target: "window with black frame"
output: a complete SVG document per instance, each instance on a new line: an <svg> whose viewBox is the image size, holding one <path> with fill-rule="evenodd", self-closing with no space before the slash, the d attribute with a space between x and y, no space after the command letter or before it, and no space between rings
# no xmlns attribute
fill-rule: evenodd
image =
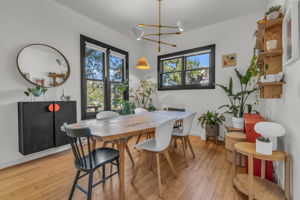
<svg viewBox="0 0 300 200"><path fill-rule="evenodd" d="M118 87L122 84L127 84L126 80L128 76L128 53L122 50L92 39L85 36L81 35L81 105L82 119L94 118L98 112L105 110L116 110L120 109L118 101L121 99L128 99L128 90L121 94Z"/></svg>
<svg viewBox="0 0 300 200"><path fill-rule="evenodd" d="M165 55L158 56L158 90L170 90L193 89L215 89L215 45L211 45L203 47L182 51Z"/></svg>

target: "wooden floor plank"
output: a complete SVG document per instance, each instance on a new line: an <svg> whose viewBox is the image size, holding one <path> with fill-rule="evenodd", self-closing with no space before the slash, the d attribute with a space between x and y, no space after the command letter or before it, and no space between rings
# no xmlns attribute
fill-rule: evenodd
<svg viewBox="0 0 300 200"><path fill-rule="evenodd" d="M198 137L190 136L191 141L196 157L194 160L190 151L187 151L187 157L188 167L186 167L182 147L180 142L174 153L170 153L178 178L174 177L165 158L161 155L162 198L159 197L156 172L156 162L153 158L153 168L151 172L149 162L149 156L145 155L138 174L134 183L132 185L131 180L134 170L128 157L126 157L126 166L125 170L126 178L125 182L126 188L126 198L129 200L156 200L160 199L169 200L194 200L231 200L235 199L240 200L247 199L244 195L238 192L233 188L231 164L226 161L226 151L222 143L218 144L204 142ZM39 159L6 169L0 170L0 199L11 200L62 200L67 199L76 171L73 164L73 156L71 150L67 151ZM119 195L118 191L119 189L118 176L115 176L103 185L99 185L93 189L93 199L102 200L111 200L118 199ZM129 144L135 162L138 161L140 153L132 147L136 139L134 138ZM73 200L83 200L87 197L81 192L76 189ZM84 187L87 188L87 179L84 178L78 182ZM99 179L100 174L96 172L94 177L95 181ZM111 171L107 166L107 172Z"/></svg>

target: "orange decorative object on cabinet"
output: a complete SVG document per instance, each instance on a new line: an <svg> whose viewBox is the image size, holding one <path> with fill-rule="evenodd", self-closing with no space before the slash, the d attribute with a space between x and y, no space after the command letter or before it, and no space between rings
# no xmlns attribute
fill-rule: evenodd
<svg viewBox="0 0 300 200"><path fill-rule="evenodd" d="M48 106L48 110L51 112L56 112L60 110L60 106L57 104L51 104Z"/></svg>
<svg viewBox="0 0 300 200"><path fill-rule="evenodd" d="M257 114L244 114L245 125L246 141L249 142L255 143L256 139L260 136L260 134L256 133L254 129L255 124L259 122L266 121L261 115ZM271 161L266 161L266 169L265 173L267 175L265 176L267 180L273 181L273 166ZM257 159L254 159L254 175L257 176L261 176L261 160ZM246 158L246 170L248 174L248 161Z"/></svg>

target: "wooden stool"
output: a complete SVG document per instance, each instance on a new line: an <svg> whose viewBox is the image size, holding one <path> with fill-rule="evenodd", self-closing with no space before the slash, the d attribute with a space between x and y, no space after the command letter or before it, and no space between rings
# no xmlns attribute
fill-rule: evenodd
<svg viewBox="0 0 300 200"><path fill-rule="evenodd" d="M229 127L225 126L225 128L226 128L228 132L242 132L243 134L244 130L244 129L235 128L233 127Z"/></svg>
<svg viewBox="0 0 300 200"><path fill-rule="evenodd" d="M231 163L233 163L233 152L234 144L238 142L242 142L246 141L246 135L244 133L238 132L229 132L225 134L225 147L227 150L227 161ZM245 162L243 160L241 155L239 155L236 159L236 164L239 166L245 166Z"/></svg>

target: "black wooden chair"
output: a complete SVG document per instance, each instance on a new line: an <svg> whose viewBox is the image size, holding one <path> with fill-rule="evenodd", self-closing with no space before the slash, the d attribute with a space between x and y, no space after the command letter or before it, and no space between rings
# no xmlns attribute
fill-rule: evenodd
<svg viewBox="0 0 300 200"><path fill-rule="evenodd" d="M88 128L73 129L69 128L65 123L64 126L67 134L70 138L70 142L74 156L74 162L75 166L78 170L69 196L69 200L71 200L73 196L75 189L77 188L84 193L87 194L87 199L91 200L92 194L92 189L96 186L100 184L105 182L106 180L119 173L119 151L111 148L102 147L104 148L98 148L92 151L91 146L90 137L91 139L91 130ZM102 167L102 180L98 181L97 183L93 184L93 175L94 171L101 167ZM117 166L117 171L113 173L106 177L105 172L105 164L111 164ZM77 184L78 180L82 178L87 175L89 175L88 184L88 190L86 190ZM84 145L85 142L88 145Z"/></svg>

